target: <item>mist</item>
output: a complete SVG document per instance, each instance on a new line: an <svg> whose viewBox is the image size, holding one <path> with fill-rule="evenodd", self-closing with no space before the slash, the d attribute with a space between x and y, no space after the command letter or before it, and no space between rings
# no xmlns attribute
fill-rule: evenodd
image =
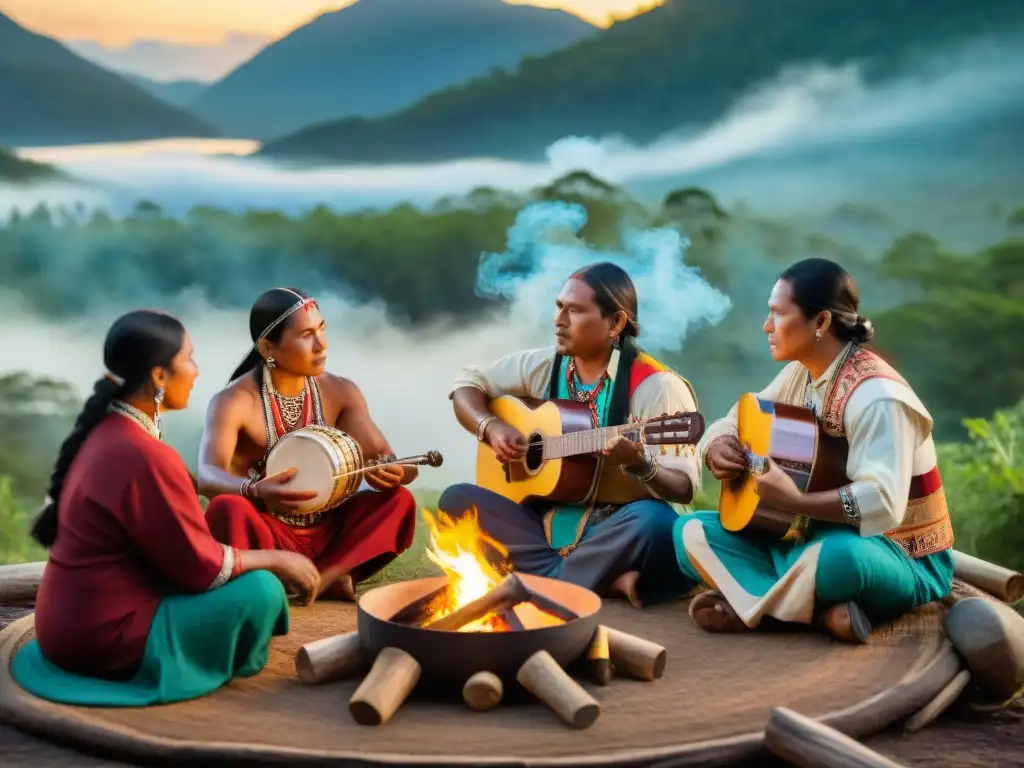
<svg viewBox="0 0 1024 768"><path fill-rule="evenodd" d="M923 61L912 74L882 83L870 83L858 62L836 67L812 64L791 67L740 99L711 126L682 128L644 148L614 138L567 137L548 148L545 163L477 159L435 164L295 169L245 155L252 145L169 141L143 144L25 149L25 157L55 163L90 186L55 184L0 188L0 214L15 209L27 212L40 203L103 207L115 215L126 215L140 198L154 201L170 215L182 215L195 205L213 205L235 211L266 207L297 215L317 205L348 210L410 202L422 206L484 186L521 193L575 170L586 170L652 203L676 186L703 185L723 203L821 228L840 204L857 200L884 208L886 223L850 227L845 238L875 247L908 228L924 228L960 247L974 247L1005 235L1005 224L986 210L992 200L1024 203L1020 157L949 152L962 132L1021 108L1024 69L1018 66L1022 46L975 46ZM694 330L724 323L733 307L767 291L776 267L766 261L756 239L737 243L751 284L726 297L686 263L688 243L676 230L624 231L622 251L599 251L578 240L586 212L575 206L553 203L525 207L510 230L504 252L480 255L477 292L509 300L504 310L471 322L440 321L411 328L391 317L383 303L348 294L320 292L315 276L304 276L301 286L315 296L328 323L328 370L356 381L367 398L373 416L400 457L440 449L446 460L440 469L423 468L415 488L436 488L473 478L476 440L457 425L447 396L459 368L520 349L551 344L553 301L566 276L583 264L607 259L624 266L636 282L640 299L641 343L654 354L682 351ZM73 322L49 317L17 296L1 295L0 373L22 370L70 381L84 396L102 371L102 340L115 317L138 306L157 306L182 318L195 341L200 374L189 410L166 417L166 436L193 469L206 404L250 347L247 307L212 306L197 290L159 299L124 276L110 276L119 289L107 304L96 298ZM239 270L227 275L235 295L255 296L267 287L258 276ZM47 275L52 280L74 280L74 269ZM752 348L762 341L752 328Z"/></svg>
<svg viewBox="0 0 1024 768"><path fill-rule="evenodd" d="M527 163L482 158L440 163L369 166L351 165L302 169L247 155L256 148L252 142L164 141L82 147L30 148L21 151L29 158L53 163L92 185L86 189L51 184L0 192L0 210L29 209L41 200L66 202L76 198L123 216L140 198L154 201L172 215L181 215L194 205L207 204L238 211L250 208L273 208L296 215L322 203L337 210L390 206L401 201L426 206L445 196L458 196L482 185L520 193L576 170L584 170L653 201L673 186L697 182L712 189L727 204L741 202L774 216L796 216L825 211L849 200L891 198L895 203L921 200L920 178L945 178L928 193L951 203L980 186L1019 189L1020 152L1010 168L1003 157L968 157L968 146L956 142L941 144L941 139L1023 106L1024 68L1019 66L1024 43L978 43L920 60L913 72L880 83L871 82L861 61L834 67L812 62L791 65L741 97L719 120L708 126L684 126L641 148L618 137L567 136L548 147L545 162Z"/></svg>

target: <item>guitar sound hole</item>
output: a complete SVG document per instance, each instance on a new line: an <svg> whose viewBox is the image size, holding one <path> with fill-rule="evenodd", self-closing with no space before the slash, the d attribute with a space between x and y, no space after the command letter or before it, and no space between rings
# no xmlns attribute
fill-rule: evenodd
<svg viewBox="0 0 1024 768"><path fill-rule="evenodd" d="M532 473L537 472L543 464L543 435L538 432L534 432L527 436L527 450L523 460L527 470Z"/></svg>

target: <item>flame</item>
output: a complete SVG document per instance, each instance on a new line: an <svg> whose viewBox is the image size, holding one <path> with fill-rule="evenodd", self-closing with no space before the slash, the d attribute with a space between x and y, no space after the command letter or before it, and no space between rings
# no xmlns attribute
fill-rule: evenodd
<svg viewBox="0 0 1024 768"><path fill-rule="evenodd" d="M449 580L449 588L445 596L444 604L433 613L431 620L440 618L483 596L499 584L508 570L507 549L480 528L477 509L473 508L458 518L453 518L443 511L438 509L436 516L427 510L423 510L423 518L430 532L430 538L426 551L428 558L440 567ZM489 614L481 619L465 626L459 631L503 631L508 629L507 624L495 614ZM495 566L490 559L495 556L501 557L501 566ZM490 557L484 548L484 544L494 552Z"/></svg>

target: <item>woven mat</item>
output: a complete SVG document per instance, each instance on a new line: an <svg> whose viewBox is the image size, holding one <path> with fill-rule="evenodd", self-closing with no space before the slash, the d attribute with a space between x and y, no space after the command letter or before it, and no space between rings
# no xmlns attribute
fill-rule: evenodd
<svg viewBox="0 0 1024 768"><path fill-rule="evenodd" d="M639 611L621 602L605 602L601 622L661 643L669 650L665 677L651 683L618 678L605 688L584 684L601 705L601 717L587 730L572 730L544 706L526 697L481 714L467 709L455 692L416 691L386 725L375 727L356 725L346 706L358 680L310 687L294 678L294 653L306 641L355 629L355 606L325 602L308 609L293 609L292 634L275 642L267 668L255 678L239 680L200 700L146 709L77 708L51 704L30 696L8 676L12 651L32 635L31 617L22 618L0 633L0 717L21 729L105 754L155 762L351 764L653 765L672 757L669 765L710 764L756 754L771 706L786 706L862 737L925 705L959 670L955 655L939 629L940 608L930 606L876 632L869 646L846 646L811 631L778 630L727 636L702 632L690 619L682 602Z"/></svg>

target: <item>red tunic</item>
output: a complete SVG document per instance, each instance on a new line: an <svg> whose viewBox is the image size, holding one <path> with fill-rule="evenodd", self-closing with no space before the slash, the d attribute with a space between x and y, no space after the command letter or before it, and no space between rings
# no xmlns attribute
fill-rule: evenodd
<svg viewBox="0 0 1024 768"><path fill-rule="evenodd" d="M45 658L67 671L98 677L131 678L142 658L153 618L161 599L174 594L206 592L218 576L225 558L224 547L211 535L188 471L177 452L150 436L141 426L118 414L110 414L88 436L68 471L60 501L58 535L51 549L38 594L35 615L36 636Z"/></svg>

